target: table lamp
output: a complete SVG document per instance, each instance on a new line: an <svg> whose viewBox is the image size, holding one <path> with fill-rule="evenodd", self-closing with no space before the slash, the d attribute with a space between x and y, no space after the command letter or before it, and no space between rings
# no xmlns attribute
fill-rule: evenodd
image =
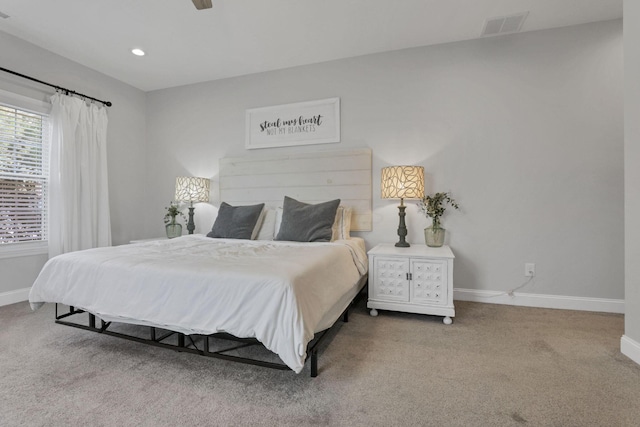
<svg viewBox="0 0 640 427"><path fill-rule="evenodd" d="M210 186L210 181L208 178L194 177L176 177L176 184L175 197L176 201L190 202L189 209L189 217L187 226L188 234L193 234L195 229L194 216L194 202L209 202Z"/></svg>
<svg viewBox="0 0 640 427"><path fill-rule="evenodd" d="M399 224L398 231L399 241L394 245L397 247L408 247L411 245L406 241L407 229L405 223L405 210L404 199L422 199L424 196L424 168L421 166L391 166L382 168L381 177L381 198L386 199L400 199L399 212Z"/></svg>

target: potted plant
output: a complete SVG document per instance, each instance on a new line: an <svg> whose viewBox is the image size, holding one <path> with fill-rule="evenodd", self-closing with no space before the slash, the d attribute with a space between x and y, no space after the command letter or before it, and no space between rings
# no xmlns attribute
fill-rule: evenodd
<svg viewBox="0 0 640 427"><path fill-rule="evenodd" d="M428 247L441 247L444 243L445 233L445 229L441 227L440 217L443 215L446 209L446 205L449 205L455 209L459 209L459 207L449 192L440 192L433 195L428 195L422 198L419 202L419 208L426 216L432 219L432 225L424 229L425 235L425 241Z"/></svg>
<svg viewBox="0 0 640 427"><path fill-rule="evenodd" d="M182 236L182 225L176 221L176 216L180 215L186 222L186 218L179 208L177 204L178 203L170 202L169 206L165 208L167 212L164 217L164 221L166 230L167 237L170 239L176 237Z"/></svg>

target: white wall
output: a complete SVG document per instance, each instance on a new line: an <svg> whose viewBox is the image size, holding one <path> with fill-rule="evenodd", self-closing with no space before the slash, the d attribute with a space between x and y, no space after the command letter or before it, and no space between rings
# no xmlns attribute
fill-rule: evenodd
<svg viewBox="0 0 640 427"><path fill-rule="evenodd" d="M640 74L640 47L637 42L640 38L640 3L635 0L624 0L624 39L625 43L624 60L625 84L624 108L625 116L625 255L625 301L626 305L625 322L625 334L622 340L622 352L640 364L640 206L640 82L638 78Z"/></svg>
<svg viewBox="0 0 640 427"><path fill-rule="evenodd" d="M101 99L112 101L114 106L109 109L108 148L109 180L113 243L118 244L125 243L141 234L144 218L138 212L145 209L145 190L144 183L146 154L145 93L137 89L0 31L0 49L3 67ZM0 259L0 304L11 301L15 297L26 296L26 288L30 287L48 257L40 256ZM51 88L0 72L0 89L45 101L53 93Z"/></svg>
<svg viewBox="0 0 640 427"><path fill-rule="evenodd" d="M149 207L145 212L145 238L163 234L163 207L172 199L175 175L191 174L217 178L219 157L369 147L373 149L374 231L362 234L370 247L382 241L397 241L397 204L378 198L379 168L395 164L419 164L426 167L428 192L452 191L462 210L447 213L443 219L456 258L454 274L455 287L477 290L506 291L524 283L524 262L536 262L537 276L521 292L619 300L624 298L622 24L620 20L559 29L391 52L151 92L147 97L148 176ZM248 151L244 149L244 115L247 108L334 97L341 97L342 142L338 144ZM429 224L412 204L408 209L409 242L423 242L422 229ZM205 232L211 227L216 209L201 204L196 208L197 232Z"/></svg>

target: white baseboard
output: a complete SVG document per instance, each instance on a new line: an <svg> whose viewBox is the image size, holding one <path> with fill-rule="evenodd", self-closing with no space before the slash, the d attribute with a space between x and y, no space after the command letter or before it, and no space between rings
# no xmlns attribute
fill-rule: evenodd
<svg viewBox="0 0 640 427"><path fill-rule="evenodd" d="M28 300L29 293L31 288L25 288L7 292L0 293L0 306L8 305Z"/></svg>
<svg viewBox="0 0 640 427"><path fill-rule="evenodd" d="M615 313L624 314L625 306L624 300L565 296L537 294L521 293L515 292L511 295L504 292L456 288L454 291L454 299L458 300L510 305L544 308L562 309L588 311Z"/></svg>
<svg viewBox="0 0 640 427"><path fill-rule="evenodd" d="M637 342L625 335L623 335L621 339L621 353L628 357L636 363L640 365L640 343Z"/></svg>

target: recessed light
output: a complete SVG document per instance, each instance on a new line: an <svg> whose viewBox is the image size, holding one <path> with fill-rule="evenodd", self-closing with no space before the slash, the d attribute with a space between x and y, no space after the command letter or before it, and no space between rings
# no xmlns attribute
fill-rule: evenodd
<svg viewBox="0 0 640 427"><path fill-rule="evenodd" d="M142 49L136 48L135 48L131 50L132 53L137 56L144 56L145 54L145 53Z"/></svg>

